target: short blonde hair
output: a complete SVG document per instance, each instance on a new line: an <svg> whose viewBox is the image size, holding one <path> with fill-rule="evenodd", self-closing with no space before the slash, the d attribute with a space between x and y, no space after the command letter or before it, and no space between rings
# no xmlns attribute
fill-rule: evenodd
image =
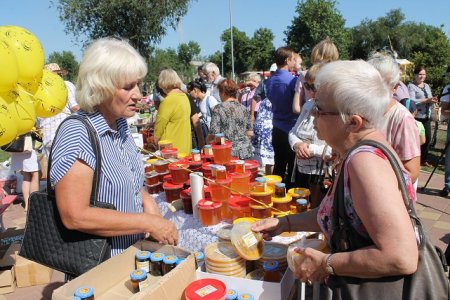
<svg viewBox="0 0 450 300"><path fill-rule="evenodd" d="M145 61L141 55L126 41L112 38L102 38L92 42L85 51L79 70L77 82L76 95L77 101L81 109L91 113L96 111L96 107L105 101L113 97L117 89L127 83L144 78L147 72L147 66Z"/></svg>
<svg viewBox="0 0 450 300"><path fill-rule="evenodd" d="M314 64L322 62L328 62L335 61L339 59L339 53L337 48L330 38L326 37L328 38L326 38L315 45L311 53L311 63Z"/></svg>
<svg viewBox="0 0 450 300"><path fill-rule="evenodd" d="M176 72L172 69L164 69L159 73L158 80L158 86L162 89L164 93L168 94L171 90L176 89L181 89L182 81Z"/></svg>

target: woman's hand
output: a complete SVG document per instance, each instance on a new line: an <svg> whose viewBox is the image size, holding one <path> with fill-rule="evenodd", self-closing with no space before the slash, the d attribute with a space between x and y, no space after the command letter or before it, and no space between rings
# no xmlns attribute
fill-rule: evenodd
<svg viewBox="0 0 450 300"><path fill-rule="evenodd" d="M426 98L428 99L424 102L432 104L433 103L437 103L439 102L437 98L438 97L429 97L431 98Z"/></svg>
<svg viewBox="0 0 450 300"><path fill-rule="evenodd" d="M328 275L328 274L325 270L325 260L327 255L319 251L312 248L296 248L294 251L304 256L303 260L294 274L295 277L301 281L310 283L311 282L323 282Z"/></svg>
<svg viewBox="0 0 450 300"><path fill-rule="evenodd" d="M296 142L298 143L294 144L294 148L296 155L298 159L309 159L310 157L309 144L304 142Z"/></svg>
<svg viewBox="0 0 450 300"><path fill-rule="evenodd" d="M264 239L270 241L274 235L275 237L285 231L285 218L266 218L268 219L263 219L253 223L251 229L255 232L259 232L263 233L263 237Z"/></svg>
<svg viewBox="0 0 450 300"><path fill-rule="evenodd" d="M178 233L177 229L173 223L165 219L161 216L150 214L146 214L151 220L151 228L147 231L146 236L150 235L160 243L165 244L176 245L178 241Z"/></svg>

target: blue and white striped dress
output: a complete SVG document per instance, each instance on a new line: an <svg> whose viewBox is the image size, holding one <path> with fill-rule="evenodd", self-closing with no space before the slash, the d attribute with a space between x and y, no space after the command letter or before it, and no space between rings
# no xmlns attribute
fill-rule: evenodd
<svg viewBox="0 0 450 300"><path fill-rule="evenodd" d="M144 181L143 172L143 164L138 150L131 136L126 120L122 118L117 120L117 131L110 128L102 115L98 112L90 114L80 110L78 114L86 116L96 130L99 137L102 158L99 191L99 201L113 204L118 211L130 213L143 213L142 199L140 191ZM52 186L56 185L72 166L77 159L86 162L94 171L96 159L85 127L79 120L67 120L62 126L53 144L52 163L50 178ZM112 237L111 256L119 254L138 240L143 238L144 234L135 234Z"/></svg>

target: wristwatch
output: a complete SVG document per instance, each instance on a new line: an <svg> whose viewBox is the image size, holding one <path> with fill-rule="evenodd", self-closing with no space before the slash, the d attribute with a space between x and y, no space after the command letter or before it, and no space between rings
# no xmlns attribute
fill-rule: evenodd
<svg viewBox="0 0 450 300"><path fill-rule="evenodd" d="M333 254L329 254L326 258L325 264L325 268L326 272L330 275L335 275L335 273L333 267L331 265L331 261Z"/></svg>

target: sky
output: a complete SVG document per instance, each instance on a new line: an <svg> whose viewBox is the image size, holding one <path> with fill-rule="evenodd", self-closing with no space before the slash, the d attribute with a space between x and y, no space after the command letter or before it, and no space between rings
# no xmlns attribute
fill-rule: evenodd
<svg viewBox="0 0 450 300"><path fill-rule="evenodd" d="M274 43L275 47L283 46L285 37L284 32L296 15L295 11L297 4L297 0L199 0L191 2L188 12L182 19L177 30L169 29L167 34L157 46L164 49L170 47L176 49L181 42L187 43L192 40L198 42L202 50L200 55L210 55L222 48L220 36L230 25L229 1L231 1L231 8L232 24L241 31L246 32L247 36L251 37L257 28L266 27L272 30L275 36ZM53 52L72 51L75 55L79 62L82 56L82 46L76 43L73 35L64 33L64 25L59 19L59 15L55 6L50 4L59 0L0 0L0 25L14 25L23 27L29 30L39 39L43 46L46 58ZM405 21L422 22L429 25L438 26L444 23L444 32L450 37L450 0L379 0L375 1L359 0L337 0L337 9L346 21L346 27L352 27L358 25L364 19L374 20L385 15L392 9L400 8L405 16Z"/></svg>

